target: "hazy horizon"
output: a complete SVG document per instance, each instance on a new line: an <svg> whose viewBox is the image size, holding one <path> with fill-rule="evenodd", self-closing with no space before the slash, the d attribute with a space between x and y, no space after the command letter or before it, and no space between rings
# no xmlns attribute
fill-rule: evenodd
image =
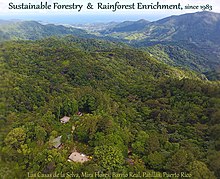
<svg viewBox="0 0 220 179"><path fill-rule="evenodd" d="M154 21L158 20L162 18L168 17L170 15L164 16L166 15L156 15L158 14L152 15L141 14L133 15L108 15L110 14L102 15L96 15L80 14L76 15L72 14L74 15L47 15L33 16L35 15L29 16L22 16L24 15L17 16L19 15L14 16L8 15L9 16L0 15L0 19L3 20L30 20L46 22L57 23L68 23L66 24L75 23L85 24L88 23L101 23L116 22L120 22L129 20L130 21L134 21L138 20L143 19L150 21Z"/></svg>
<svg viewBox="0 0 220 179"><path fill-rule="evenodd" d="M104 23L115 22L132 21L136 21L142 19L144 19L150 21L154 21L171 16L173 15L155 14L150 15L144 14L128 15L120 14L122 15L115 14L108 15L110 14L101 15L89 14L91 15L85 14L80 14L76 15L72 14L73 15L31 15L27 16L21 15L0 15L0 19L3 20L14 20L31 21L35 21L47 23L64 24L79 24L98 23ZM182 15L180 14L172 14L175 15ZM185 14L187 13L183 13L181 14Z"/></svg>

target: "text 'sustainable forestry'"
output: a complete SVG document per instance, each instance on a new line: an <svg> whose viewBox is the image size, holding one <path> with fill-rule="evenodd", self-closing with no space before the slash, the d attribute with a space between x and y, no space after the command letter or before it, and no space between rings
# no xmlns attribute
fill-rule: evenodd
<svg viewBox="0 0 220 179"><path fill-rule="evenodd" d="M18 9L27 10L35 10L33 9L42 10L53 10L51 9L58 10L75 10L79 12L83 9L87 9L91 10L95 9L96 10L109 10L114 12L118 10L150 10L165 9L170 10L177 9L175 10L180 10L184 9L182 8L180 3L174 4L161 4L160 2L142 3L142 2L127 4L123 4L117 1L118 2L111 3L107 3L99 2L94 4L90 3L86 4L88 5L75 3L74 2L69 4L63 4L56 2L52 3L46 2L41 2L37 4L31 3L22 3L16 4L12 2L9 3L8 9L12 10L15 9L20 10Z"/></svg>

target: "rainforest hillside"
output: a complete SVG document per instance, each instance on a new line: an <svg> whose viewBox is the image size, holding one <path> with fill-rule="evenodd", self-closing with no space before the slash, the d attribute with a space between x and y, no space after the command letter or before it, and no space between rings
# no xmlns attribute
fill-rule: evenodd
<svg viewBox="0 0 220 179"><path fill-rule="evenodd" d="M0 104L1 108L0 149L0 167L3 178L26 178L40 172L41 175L49 176L55 173L63 174L67 178L74 178L78 175L85 178L85 172L90 175L105 174L111 176L115 174L134 176L139 173L146 172L153 177L155 172L165 178L174 173L195 178L220 178L220 87L219 82L212 82L205 80L203 76L193 72L169 66L156 60L153 56L146 52L118 43L68 36L64 38L57 38L53 37L35 41L8 41L0 44L1 86L1 99ZM84 163L68 161L68 158L73 151L77 151L91 157ZM61 123L60 119L65 116L71 117L68 123ZM59 148L54 147L53 141L61 138Z"/></svg>

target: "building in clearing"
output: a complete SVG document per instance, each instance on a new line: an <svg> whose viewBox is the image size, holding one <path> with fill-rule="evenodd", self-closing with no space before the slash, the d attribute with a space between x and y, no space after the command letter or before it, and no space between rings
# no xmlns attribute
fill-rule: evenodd
<svg viewBox="0 0 220 179"><path fill-rule="evenodd" d="M79 153L77 152L73 152L69 157L68 161L78 162L83 163L87 161L89 161L89 157L84 154Z"/></svg>
<svg viewBox="0 0 220 179"><path fill-rule="evenodd" d="M62 145L61 140L62 136L60 136L52 140L52 143L53 147L58 148Z"/></svg>
<svg viewBox="0 0 220 179"><path fill-rule="evenodd" d="M70 118L71 117L65 116L64 117L60 119L61 123L65 123L69 122Z"/></svg>

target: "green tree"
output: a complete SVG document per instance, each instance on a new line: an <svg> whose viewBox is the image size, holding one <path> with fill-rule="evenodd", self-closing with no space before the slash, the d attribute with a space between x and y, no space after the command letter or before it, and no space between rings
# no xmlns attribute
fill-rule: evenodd
<svg viewBox="0 0 220 179"><path fill-rule="evenodd" d="M134 143L132 143L132 147L134 151L134 153L140 154L144 154L146 151L147 140L149 139L149 135L144 131L139 131L136 138Z"/></svg>
<svg viewBox="0 0 220 179"><path fill-rule="evenodd" d="M25 130L21 127L17 128L16 128L10 131L6 137L5 140L6 145L8 145L16 149L20 147L23 143L24 144L26 136Z"/></svg>
<svg viewBox="0 0 220 179"><path fill-rule="evenodd" d="M80 141L84 141L84 142L88 141L88 140L93 138L98 128L98 123L101 119L101 116L95 116L91 114L85 114L87 115L83 115L80 119L80 122L77 122L77 124L76 129L74 133L76 134L76 138Z"/></svg>
<svg viewBox="0 0 220 179"><path fill-rule="evenodd" d="M79 102L79 109L84 112L91 113L97 109L96 98L93 96L88 94L84 96L83 96Z"/></svg>
<svg viewBox="0 0 220 179"><path fill-rule="evenodd" d="M213 151L208 157L208 162L211 170L214 171L216 176L219 177L220 177L220 151Z"/></svg>
<svg viewBox="0 0 220 179"><path fill-rule="evenodd" d="M124 158L121 151L116 148L117 147L106 145L102 145L104 146L99 146L95 147L94 152L94 158L97 162L103 169L104 172L118 171L123 168L122 167L122 166L124 163Z"/></svg>
<svg viewBox="0 0 220 179"><path fill-rule="evenodd" d="M148 155L148 163L151 168L158 170L162 170L164 165L165 160L165 156L164 158L163 154L160 153L156 151L157 152L151 153Z"/></svg>
<svg viewBox="0 0 220 179"><path fill-rule="evenodd" d="M35 129L36 138L38 145L42 145L44 142L46 138L47 133L44 128L40 126L36 126Z"/></svg>
<svg viewBox="0 0 220 179"><path fill-rule="evenodd" d="M194 161L189 165L188 169L189 167L189 172L192 176L195 179L216 179L215 174L214 176L214 172L211 172L208 168L206 164L200 161Z"/></svg>
<svg viewBox="0 0 220 179"><path fill-rule="evenodd" d="M166 166L167 169L173 172L177 172L178 173L182 171L187 171L187 167L189 164L189 163L193 161L193 157L191 153L183 149L181 149L179 150L170 157Z"/></svg>

